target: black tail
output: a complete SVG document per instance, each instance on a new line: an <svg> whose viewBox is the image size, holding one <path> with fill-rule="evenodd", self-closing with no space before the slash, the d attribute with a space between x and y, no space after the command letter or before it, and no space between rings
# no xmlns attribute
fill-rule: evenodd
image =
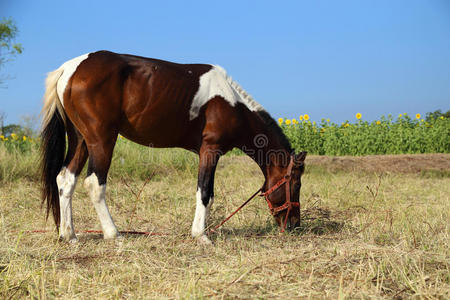
<svg viewBox="0 0 450 300"><path fill-rule="evenodd" d="M46 218L52 210L53 217L58 231L60 220L59 193L56 178L62 167L64 162L66 143L65 134L66 134L64 122L58 110L56 108L48 124L43 129L41 135L41 144L42 158L41 162L42 176L42 182L43 186L42 191L42 204L46 203Z"/></svg>

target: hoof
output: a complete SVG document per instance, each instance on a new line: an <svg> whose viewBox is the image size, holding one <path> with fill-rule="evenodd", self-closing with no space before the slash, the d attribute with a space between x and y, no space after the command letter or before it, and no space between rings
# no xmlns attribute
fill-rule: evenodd
<svg viewBox="0 0 450 300"><path fill-rule="evenodd" d="M203 245L205 245L212 246L213 244L209 238L205 235L202 235L196 238L198 244Z"/></svg>
<svg viewBox="0 0 450 300"><path fill-rule="evenodd" d="M119 240L123 240L125 238L118 232L114 232L116 233L108 234L104 234L104 236L103 236L105 240L111 240L115 239Z"/></svg>
<svg viewBox="0 0 450 300"><path fill-rule="evenodd" d="M78 239L75 235L68 238L67 238L63 236L59 236L59 241L62 242L67 242L71 244L75 244L78 243Z"/></svg>

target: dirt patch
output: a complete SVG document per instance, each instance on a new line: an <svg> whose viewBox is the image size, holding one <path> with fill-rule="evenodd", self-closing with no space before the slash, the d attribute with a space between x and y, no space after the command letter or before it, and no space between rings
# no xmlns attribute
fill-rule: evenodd
<svg viewBox="0 0 450 300"><path fill-rule="evenodd" d="M322 166L330 171L337 171L341 170L346 171L356 171L360 170L374 172L418 173L435 172L448 176L450 173L450 154L408 154L406 155L373 155L357 157L353 156L342 156L338 157L328 156L308 156L306 160L306 164Z"/></svg>

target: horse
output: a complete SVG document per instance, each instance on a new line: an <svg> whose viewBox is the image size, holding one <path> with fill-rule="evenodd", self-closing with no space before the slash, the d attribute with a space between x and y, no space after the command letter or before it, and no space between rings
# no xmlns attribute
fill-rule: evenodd
<svg viewBox="0 0 450 300"><path fill-rule="evenodd" d="M77 241L72 218L72 196L81 171L88 159L87 175L84 183L100 221L104 239L112 239L121 237L111 216L105 200L106 184L114 147L119 134L136 143L146 146L161 148L177 147L192 151L199 155L199 163L195 213L190 234L201 243L210 244L206 229L206 221L214 199L214 175L219 158L234 148L239 148L257 163L266 179L261 190L277 223L284 229L299 226L300 218L299 196L306 152L295 153L281 129L268 112L219 66L207 64L181 64L155 59L106 51L99 51L82 55L66 62L46 76L41 136L42 146L42 204L46 205L47 219L51 211L60 240L71 242Z"/></svg>

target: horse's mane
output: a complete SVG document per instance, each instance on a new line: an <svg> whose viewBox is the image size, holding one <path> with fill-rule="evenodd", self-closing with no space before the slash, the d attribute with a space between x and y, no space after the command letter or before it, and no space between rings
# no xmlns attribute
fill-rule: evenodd
<svg viewBox="0 0 450 300"><path fill-rule="evenodd" d="M281 144L290 154L293 150L291 145L288 139L282 130L277 123L270 115L267 111L263 110L262 110L254 112L262 119L262 120L267 127L269 131L273 133L274 136L278 137Z"/></svg>
<svg viewBox="0 0 450 300"><path fill-rule="evenodd" d="M214 67L220 72L221 72L224 77L231 86L239 95L243 104L245 104L249 110L253 111L257 111L264 110L262 106L249 94L243 89L237 81L233 80L233 79L221 66L215 65Z"/></svg>
<svg viewBox="0 0 450 300"><path fill-rule="evenodd" d="M239 94L242 101L247 107L251 111L257 114L266 126L267 126L268 130L274 134L274 136L278 137L281 144L290 154L292 151L292 147L289 141L284 133L277 123L263 107L249 94L242 88L238 82L232 79L222 67L216 65L215 67L222 73L228 82L235 91Z"/></svg>

